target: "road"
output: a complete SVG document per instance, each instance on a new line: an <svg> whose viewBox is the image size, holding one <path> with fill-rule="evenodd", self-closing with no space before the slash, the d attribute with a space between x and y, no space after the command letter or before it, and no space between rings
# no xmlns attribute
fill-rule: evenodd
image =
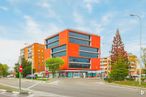
<svg viewBox="0 0 146 97"><path fill-rule="evenodd" d="M126 87L117 86L108 84L105 83L96 79L58 79L51 81L47 83L45 82L37 81L25 80L26 79L22 80L22 87L25 88L29 89L33 91L33 94L30 96L33 97L68 97L146 97L146 94L143 95L140 95L139 92L140 90L136 88ZM0 79L0 83L1 83L13 86L18 86L18 79ZM146 89L145 92L146 93Z"/></svg>

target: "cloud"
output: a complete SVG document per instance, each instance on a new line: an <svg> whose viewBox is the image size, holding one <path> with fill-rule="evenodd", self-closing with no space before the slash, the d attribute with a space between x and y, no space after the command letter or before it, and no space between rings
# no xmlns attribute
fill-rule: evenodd
<svg viewBox="0 0 146 97"><path fill-rule="evenodd" d="M102 1L100 0L84 0L83 3L84 5L85 3L85 6L89 13L90 12L91 12L93 8L93 6L96 4L98 4Z"/></svg>
<svg viewBox="0 0 146 97"><path fill-rule="evenodd" d="M13 67L16 62L18 61L19 53L20 48L22 48L24 43L23 41L9 40L0 39L0 46L1 44L0 51L0 63L8 64L10 67Z"/></svg>

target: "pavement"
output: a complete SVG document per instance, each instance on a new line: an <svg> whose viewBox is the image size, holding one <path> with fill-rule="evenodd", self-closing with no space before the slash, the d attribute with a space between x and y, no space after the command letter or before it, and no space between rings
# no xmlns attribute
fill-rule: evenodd
<svg viewBox="0 0 146 97"><path fill-rule="evenodd" d="M22 82L22 88L31 91L32 93L28 95L10 94L12 96L9 96L9 93L5 92L0 92L0 97L146 97L146 90L144 90L145 94L141 95L140 94L140 89L138 88L129 87L125 86L114 85L105 83L100 80L94 79L68 79L61 78L57 79L54 79L47 82L42 81L38 81L34 80L35 81L23 79ZM18 87L18 79L0 79L0 83L8 85L15 87ZM1 96L2 95L4 96Z"/></svg>

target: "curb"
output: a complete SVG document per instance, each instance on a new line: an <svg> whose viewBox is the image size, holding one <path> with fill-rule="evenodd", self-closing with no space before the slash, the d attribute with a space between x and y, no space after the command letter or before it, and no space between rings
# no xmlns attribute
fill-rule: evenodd
<svg viewBox="0 0 146 97"><path fill-rule="evenodd" d="M118 84L114 83L108 83L104 82L105 84L117 86L122 87L126 87L134 89L141 89L146 90L146 88L133 86L123 85Z"/></svg>

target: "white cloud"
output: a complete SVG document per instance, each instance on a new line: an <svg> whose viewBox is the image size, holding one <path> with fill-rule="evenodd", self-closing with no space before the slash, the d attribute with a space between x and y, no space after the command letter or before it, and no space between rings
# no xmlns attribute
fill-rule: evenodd
<svg viewBox="0 0 146 97"><path fill-rule="evenodd" d="M76 11L74 11L73 14L74 19L76 23L80 25L84 25L85 23L85 21L82 15Z"/></svg>
<svg viewBox="0 0 146 97"><path fill-rule="evenodd" d="M4 63L10 65L8 66L13 67L16 62L18 61L19 53L20 48L22 48L24 43L23 41L11 40L4 40L0 39L0 46L1 44L0 51L0 63Z"/></svg>
<svg viewBox="0 0 146 97"><path fill-rule="evenodd" d="M86 0L82 1L84 2L86 8L90 13L92 11L93 7L95 4L98 4L102 1L100 0Z"/></svg>

